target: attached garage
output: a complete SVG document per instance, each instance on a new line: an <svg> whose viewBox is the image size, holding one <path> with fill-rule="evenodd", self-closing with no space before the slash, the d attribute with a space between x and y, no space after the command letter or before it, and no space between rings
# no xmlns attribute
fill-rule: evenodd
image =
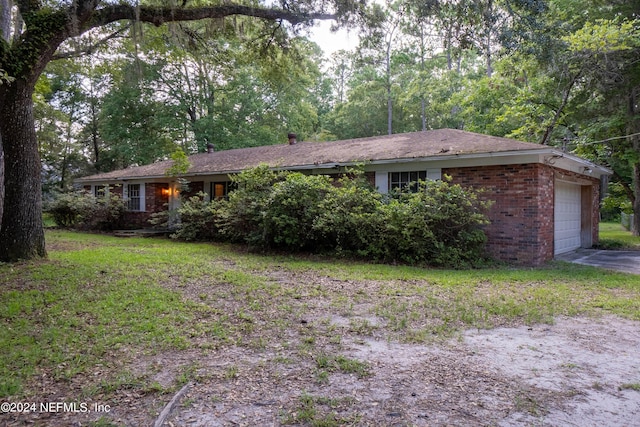
<svg viewBox="0 0 640 427"><path fill-rule="evenodd" d="M592 246L594 237L594 226L597 230L597 213L593 210L594 204L598 203L598 199L594 199L594 187L592 183L582 180L575 182L560 180L556 179L554 187L554 256L580 248L587 248Z"/></svg>
<svg viewBox="0 0 640 427"><path fill-rule="evenodd" d="M554 254L559 254L571 251L581 247L582 213L581 186L576 184L560 181L555 181L554 208Z"/></svg>

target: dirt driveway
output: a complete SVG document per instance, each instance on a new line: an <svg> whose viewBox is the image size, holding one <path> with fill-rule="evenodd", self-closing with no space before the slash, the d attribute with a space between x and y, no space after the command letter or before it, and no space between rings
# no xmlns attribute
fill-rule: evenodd
<svg viewBox="0 0 640 427"><path fill-rule="evenodd" d="M360 377L355 374L333 373L325 383L318 382L313 366L272 362L268 354L241 351L200 355L201 374L211 380L193 385L166 424L176 426L202 426L303 424L312 415L316 421L320 413L325 413L326 425L429 426L640 426L640 326L635 322L606 317L598 320L579 318L559 318L555 324L467 332L458 339L442 345L419 345L401 344L371 339L354 340L343 343L346 356L367 362L372 368L372 376ZM223 377L231 364L242 368L222 381L212 379ZM345 319L334 318L336 327L346 327Z"/></svg>
<svg viewBox="0 0 640 427"><path fill-rule="evenodd" d="M252 282L250 287L199 280L169 283L187 299L210 302L219 316L199 320L206 333L194 336L188 348L135 353L122 348L82 375L65 380L47 375L38 376L32 388L40 401L83 401L109 405L108 413L64 413L0 414L0 426L187 426L191 427L308 425L319 426L640 426L640 323L615 317L556 317L551 324L508 323L494 329L467 330L445 341L434 328L432 339L422 336L412 341L405 323L443 321L450 312L467 306L428 304L432 294L424 293L417 299L410 294L426 284L404 281L398 289L383 281L341 279L310 272L269 269L259 286ZM185 381L188 387L162 424L156 422L160 414ZM520 283L512 289L524 295L537 285ZM493 287L479 283L476 292L488 293ZM104 372L117 372L117 377L107 377ZM465 304L474 304L464 293ZM287 292L280 297L275 290Z"/></svg>

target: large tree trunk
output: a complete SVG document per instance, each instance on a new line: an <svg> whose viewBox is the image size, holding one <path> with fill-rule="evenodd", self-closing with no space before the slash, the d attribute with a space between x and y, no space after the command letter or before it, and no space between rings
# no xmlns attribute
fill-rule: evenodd
<svg viewBox="0 0 640 427"><path fill-rule="evenodd" d="M22 80L16 80L13 84L0 87L0 133L2 140L4 155L4 207L0 232L0 261L12 262L22 259L31 259L46 256L44 233L42 219L41 166L34 124L32 97L33 87Z"/></svg>
<svg viewBox="0 0 640 427"><path fill-rule="evenodd" d="M640 236L640 134L640 109L638 106L640 91L640 87L636 86L630 88L628 99L628 123L627 134L631 135L630 140L631 146L634 153L635 161L632 162L632 188L633 194L631 198L634 215L631 225L631 231L634 236Z"/></svg>
<svg viewBox="0 0 640 427"><path fill-rule="evenodd" d="M10 37L12 20L11 17L13 4L12 0L0 0L0 38L8 41Z"/></svg>
<svg viewBox="0 0 640 427"><path fill-rule="evenodd" d="M640 162L636 162L634 166L633 175L633 184L634 194L633 207L634 215L633 220L631 224L631 231L634 236L640 236Z"/></svg>
<svg viewBox="0 0 640 427"><path fill-rule="evenodd" d="M0 227L1 229L2 221L3 210L4 200L4 153L2 143L2 138L0 132Z"/></svg>

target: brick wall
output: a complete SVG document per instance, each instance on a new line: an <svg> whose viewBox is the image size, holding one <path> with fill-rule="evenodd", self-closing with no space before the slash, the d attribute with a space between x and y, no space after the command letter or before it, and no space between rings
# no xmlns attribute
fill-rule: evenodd
<svg viewBox="0 0 640 427"><path fill-rule="evenodd" d="M554 173L551 167L539 164L492 166L443 169L442 173L452 177L454 183L484 191L481 197L494 202L489 212L491 223L484 228L488 238L487 251L494 258L512 263L526 265L539 265L553 258L553 216L554 190L553 185Z"/></svg>
<svg viewBox="0 0 640 427"><path fill-rule="evenodd" d="M162 188L168 188L169 184L167 183L145 183L145 212L125 212L124 219L124 223L128 229L145 228L150 227L149 220L153 213L166 210L165 204L168 203L168 195L162 195ZM121 186L111 190L113 191L121 196L123 191Z"/></svg>
<svg viewBox="0 0 640 427"><path fill-rule="evenodd" d="M198 181L194 182L189 182L188 185L188 191L181 191L180 194L183 200L187 200L187 199L196 195L201 192L205 192L204 182L202 181Z"/></svg>
<svg viewBox="0 0 640 427"><path fill-rule="evenodd" d="M169 202L168 194L162 194L162 189L166 189L169 188L169 183L145 183L145 210L152 213L154 212L158 212L168 209L165 205Z"/></svg>

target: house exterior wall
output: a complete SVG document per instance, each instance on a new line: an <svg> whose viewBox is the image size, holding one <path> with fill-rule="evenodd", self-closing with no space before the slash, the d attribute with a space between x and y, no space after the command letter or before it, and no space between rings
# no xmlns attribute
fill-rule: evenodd
<svg viewBox="0 0 640 427"><path fill-rule="evenodd" d="M557 180L575 183L582 187L583 223L589 225L582 232L591 233L591 241L583 237L583 241L590 245L598 243L598 230L600 187L599 179L542 163L461 166L430 169L424 164L392 165L395 169L432 170L432 177L443 175L450 176L455 184L482 190L481 198L494 202L488 213L491 223L484 227L488 238L487 251L493 258L514 264L527 265L539 265L554 258L554 187ZM172 184L164 182L146 182L145 187L145 212L126 212L125 222L129 228L149 227L148 221L153 213L165 210L170 196L162 193L162 188L170 188ZM365 171L365 178L373 185L385 184L379 190L385 192L388 188L389 165L385 165L384 171ZM207 189L208 181L191 181L187 191L182 192L181 197L189 197ZM122 196L123 185L111 186L112 192Z"/></svg>
<svg viewBox="0 0 640 427"><path fill-rule="evenodd" d="M160 212L166 209L164 205L168 203L168 195L162 195L162 188L169 188L169 183L155 183L145 183L145 195L144 199L145 210L140 212L132 211L126 212L124 216L124 222L128 228L134 229L137 228L145 228L149 227L149 220L152 217L153 213ZM122 186L116 187L115 192L122 196Z"/></svg>
<svg viewBox="0 0 640 427"><path fill-rule="evenodd" d="M532 164L451 168L443 169L442 173L451 176L454 183L467 187L484 190L480 197L494 202L488 213L491 223L484 228L488 238L487 252L496 259L520 265L539 265L554 258L554 187L556 179L572 181L583 186L591 186L590 197L591 232L593 245L598 242L599 196L599 180L570 172L557 170L550 165Z"/></svg>
<svg viewBox="0 0 640 427"><path fill-rule="evenodd" d="M488 238L487 251L494 258L511 263L526 265L538 265L553 259L554 217L554 175L553 168L539 164L526 164L522 165L489 166L443 169L443 174L451 176L454 183L484 191L480 197L494 202L488 214L491 223L484 228Z"/></svg>
<svg viewBox="0 0 640 427"><path fill-rule="evenodd" d="M568 171L556 169L555 172L555 179L580 184L583 188L590 187L590 191L583 191L583 196L587 195L591 200L583 200L583 211L589 211L591 214L591 236L592 244L595 245L599 243L599 230L600 206L601 194L600 196L601 183L599 179L594 178Z"/></svg>
<svg viewBox="0 0 640 427"><path fill-rule="evenodd" d="M181 195L185 200L189 198L197 195L198 193L205 192L205 182L203 181L190 181L188 184L188 190L186 191L181 191Z"/></svg>

